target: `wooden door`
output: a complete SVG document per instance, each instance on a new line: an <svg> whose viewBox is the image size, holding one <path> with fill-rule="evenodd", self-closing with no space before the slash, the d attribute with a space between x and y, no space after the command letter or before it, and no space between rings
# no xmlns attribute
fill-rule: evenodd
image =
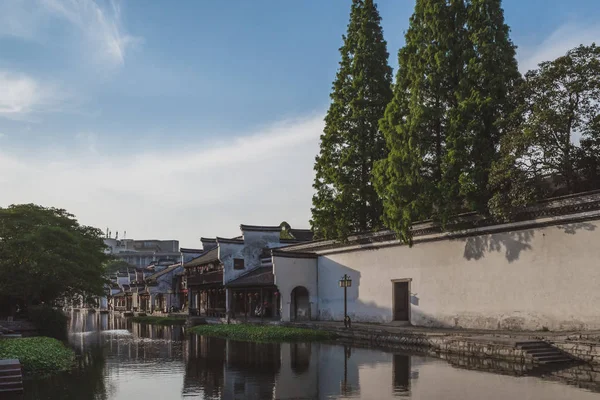
<svg viewBox="0 0 600 400"><path fill-rule="evenodd" d="M409 321L409 286L408 282L394 282L394 321Z"/></svg>

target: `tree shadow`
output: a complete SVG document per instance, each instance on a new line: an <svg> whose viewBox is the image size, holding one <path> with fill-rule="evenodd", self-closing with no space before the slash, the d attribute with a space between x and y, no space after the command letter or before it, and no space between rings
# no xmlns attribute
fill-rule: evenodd
<svg viewBox="0 0 600 400"><path fill-rule="evenodd" d="M593 224L588 222L578 222L580 223L577 223L558 225L557 228L563 230L565 233L570 234L576 234L577 230L595 231L596 227L597 226Z"/></svg>
<svg viewBox="0 0 600 400"><path fill-rule="evenodd" d="M499 252L504 250L505 256L509 263L513 262L519 258L522 251L531 250L530 243L534 236L534 230L524 230L524 231L500 233L496 234L490 234L483 236L468 237L462 241L465 241L464 257L468 260L478 260L485 257L485 253L494 252Z"/></svg>

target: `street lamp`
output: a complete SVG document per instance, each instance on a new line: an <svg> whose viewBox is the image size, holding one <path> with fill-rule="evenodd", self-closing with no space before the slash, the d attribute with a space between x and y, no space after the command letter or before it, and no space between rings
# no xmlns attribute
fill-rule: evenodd
<svg viewBox="0 0 600 400"><path fill-rule="evenodd" d="M345 327L349 327L351 323L349 318L347 314L347 287L351 287L352 281L349 276L346 274L339 281L339 286L344 288L344 323Z"/></svg>

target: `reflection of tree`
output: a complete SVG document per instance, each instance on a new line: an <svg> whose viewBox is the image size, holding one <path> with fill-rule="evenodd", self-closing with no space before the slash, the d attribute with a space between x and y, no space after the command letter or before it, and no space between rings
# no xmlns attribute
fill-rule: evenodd
<svg viewBox="0 0 600 400"><path fill-rule="evenodd" d="M106 400L111 390L106 386L105 379L105 359L102 347L97 346L93 346L86 352L78 357L77 366L69 373L54 376L41 380L31 380L25 382L25 391L24 399L49 400Z"/></svg>

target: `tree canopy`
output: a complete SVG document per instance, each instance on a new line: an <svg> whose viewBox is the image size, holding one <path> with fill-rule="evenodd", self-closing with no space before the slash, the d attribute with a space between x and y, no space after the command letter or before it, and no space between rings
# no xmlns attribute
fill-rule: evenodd
<svg viewBox="0 0 600 400"><path fill-rule="evenodd" d="M490 201L490 211L500 219L509 219L514 209L530 203L540 197L550 195L558 188L570 193L597 186L600 169L600 48L593 44L575 48L555 60L541 63L537 69L528 72L519 92L520 106L512 116L512 131L504 138L501 148L502 157L493 165L490 184L495 194Z"/></svg>
<svg viewBox="0 0 600 400"><path fill-rule="evenodd" d="M386 155L385 141L378 127L378 121L383 115L385 108L391 97L392 71L388 64L387 46L380 23L381 19L373 0L353 0L347 33L343 38L343 45L340 49L341 59L331 95L331 103L325 119L325 128L321 137L320 152L316 159L313 203L311 224L317 238L344 238L351 232L372 230L381 227L382 204L372 184L372 164Z"/></svg>
<svg viewBox="0 0 600 400"><path fill-rule="evenodd" d="M73 215L62 209L44 207L32 204L23 204L0 208L0 295L17 297L29 304L42 301L50 303L59 298L80 295L102 295L104 291L105 277L104 263L110 258L104 252L103 233L98 229L79 224Z"/></svg>
<svg viewBox="0 0 600 400"><path fill-rule="evenodd" d="M374 170L375 186L383 201L384 209L383 218L387 226L397 231L406 242L411 242L410 228L416 220L432 218L445 225L452 216L462 211L473 210L486 212L490 194L487 189L490 165L496 159L497 147L504 130L503 120L515 107L512 93L520 80L515 54L515 47L509 39L509 27L505 24L500 0L417 0L406 36L406 44L398 53L399 65L393 97L379 126L385 135L389 152L387 157L377 163Z"/></svg>

